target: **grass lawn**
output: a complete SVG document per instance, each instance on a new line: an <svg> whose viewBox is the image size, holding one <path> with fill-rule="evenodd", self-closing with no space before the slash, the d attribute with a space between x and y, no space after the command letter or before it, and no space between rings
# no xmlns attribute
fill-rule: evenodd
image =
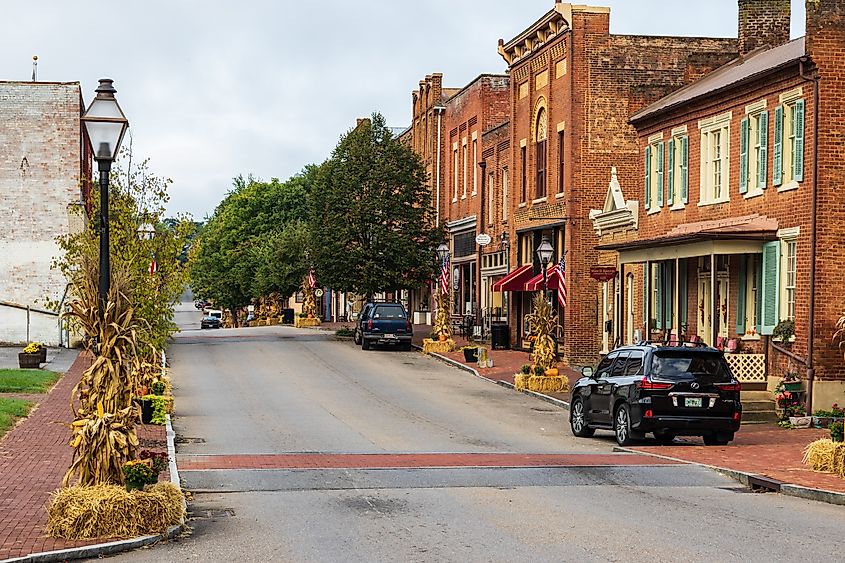
<svg viewBox="0 0 845 563"><path fill-rule="evenodd" d="M15 399L0 398L0 438L10 429L14 426L17 420L28 415L33 405L31 402Z"/></svg>
<svg viewBox="0 0 845 563"><path fill-rule="evenodd" d="M61 377L62 373L36 369L0 369L0 393L43 393L49 390L57 380Z"/></svg>

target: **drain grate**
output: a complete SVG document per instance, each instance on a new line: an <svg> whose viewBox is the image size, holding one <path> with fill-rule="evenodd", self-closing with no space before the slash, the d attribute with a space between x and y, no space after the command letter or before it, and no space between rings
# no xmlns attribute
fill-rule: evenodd
<svg viewBox="0 0 845 563"><path fill-rule="evenodd" d="M206 439L195 437L188 437L177 435L174 441L178 444L191 444L206 443Z"/></svg>
<svg viewBox="0 0 845 563"><path fill-rule="evenodd" d="M191 519L211 519L236 516L233 508L224 508L220 509L216 508L210 508L208 509L195 509L189 510L188 514Z"/></svg>
<svg viewBox="0 0 845 563"><path fill-rule="evenodd" d="M783 482L763 476L748 476L748 486L752 491L763 492L780 492Z"/></svg>

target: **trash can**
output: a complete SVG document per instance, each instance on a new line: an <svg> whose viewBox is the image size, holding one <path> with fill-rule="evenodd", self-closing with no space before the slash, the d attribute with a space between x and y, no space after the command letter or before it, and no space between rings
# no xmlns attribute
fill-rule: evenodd
<svg viewBox="0 0 845 563"><path fill-rule="evenodd" d="M509 328L507 323L491 323L491 345L493 349L509 349Z"/></svg>
<svg viewBox="0 0 845 563"><path fill-rule="evenodd" d="M286 308L282 310L283 324L294 324L294 309L290 308Z"/></svg>

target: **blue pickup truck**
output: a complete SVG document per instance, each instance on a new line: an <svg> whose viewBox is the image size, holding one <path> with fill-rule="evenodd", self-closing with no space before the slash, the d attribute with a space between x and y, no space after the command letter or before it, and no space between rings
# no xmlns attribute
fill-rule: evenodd
<svg viewBox="0 0 845 563"><path fill-rule="evenodd" d="M372 344L387 344L397 346L404 350L410 350L413 333L413 327L402 303L386 302L373 302L365 304L356 324L354 336L354 343L361 345L363 350L369 350Z"/></svg>

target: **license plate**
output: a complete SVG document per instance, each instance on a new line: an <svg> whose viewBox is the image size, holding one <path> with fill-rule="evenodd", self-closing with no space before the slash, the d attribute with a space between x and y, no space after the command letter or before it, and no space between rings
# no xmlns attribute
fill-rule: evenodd
<svg viewBox="0 0 845 563"><path fill-rule="evenodd" d="M396 335L394 334L385 334L384 337L384 339L396 339ZM699 401L700 403L700 400Z"/></svg>
<svg viewBox="0 0 845 563"><path fill-rule="evenodd" d="M702 407L702 398L685 398L685 403L684 403L686 407Z"/></svg>

